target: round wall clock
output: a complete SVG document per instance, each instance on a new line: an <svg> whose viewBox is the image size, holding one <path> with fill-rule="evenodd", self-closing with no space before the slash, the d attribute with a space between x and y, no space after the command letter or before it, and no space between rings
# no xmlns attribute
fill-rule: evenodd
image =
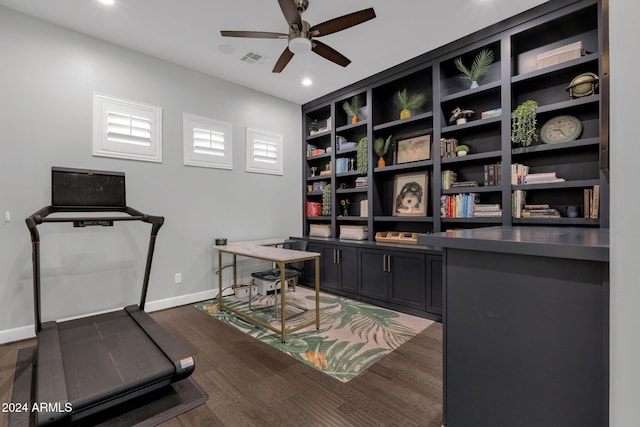
<svg viewBox="0 0 640 427"><path fill-rule="evenodd" d="M578 138L582 132L582 123L578 118L568 115L561 115L553 118L546 122L541 128L540 135L542 142L548 144L572 141Z"/></svg>

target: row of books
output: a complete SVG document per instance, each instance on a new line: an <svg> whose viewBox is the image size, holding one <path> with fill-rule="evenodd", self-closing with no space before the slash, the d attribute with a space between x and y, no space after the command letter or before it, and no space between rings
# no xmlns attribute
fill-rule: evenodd
<svg viewBox="0 0 640 427"><path fill-rule="evenodd" d="M484 186L497 186L502 185L502 166L500 162L499 163L484 165L483 171L484 175Z"/></svg>
<svg viewBox="0 0 640 427"><path fill-rule="evenodd" d="M441 196L440 203L440 213L442 218L466 218L489 217L500 217L502 214L501 204L486 204L478 203L478 198L476 193L465 193L465 194L447 195Z"/></svg>
<svg viewBox="0 0 640 427"><path fill-rule="evenodd" d="M535 217L542 218L558 218L563 216L558 209L552 207L548 204L544 203L540 204L526 204L526 191L522 190L516 190L512 192L512 217L517 218ZM598 219L599 213L600 186L595 184L593 188L584 189L583 212L583 218Z"/></svg>
<svg viewBox="0 0 640 427"><path fill-rule="evenodd" d="M325 154L327 150L323 148L319 148L315 145L311 144L307 144L307 151L306 153L307 157L316 156L316 155Z"/></svg>
<svg viewBox="0 0 640 427"><path fill-rule="evenodd" d="M565 179L557 176L555 171L548 172L534 173L529 173L529 166L517 163L511 165L511 185L534 184L542 184L564 182Z"/></svg>
<svg viewBox="0 0 640 427"><path fill-rule="evenodd" d="M440 138L440 156L443 158L449 158L456 157L456 149L458 145L457 139L453 138Z"/></svg>
<svg viewBox="0 0 640 427"><path fill-rule="evenodd" d="M341 157L343 158L336 158L335 161L335 172L337 173L341 173L348 172L352 170L353 170L354 164L354 159L346 157Z"/></svg>

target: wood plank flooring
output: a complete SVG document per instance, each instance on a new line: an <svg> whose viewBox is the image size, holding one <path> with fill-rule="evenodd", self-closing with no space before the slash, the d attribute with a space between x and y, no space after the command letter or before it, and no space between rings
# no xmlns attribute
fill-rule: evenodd
<svg viewBox="0 0 640 427"><path fill-rule="evenodd" d="M191 306L183 306L150 314L154 319L188 348L196 359L196 368L193 377L209 396L207 403L163 424L165 426L341 426L403 426L440 427L442 415L442 326L437 322L347 384L342 383L258 341ZM0 402L10 402L17 349L34 345L35 339L0 346ZM0 412L0 427L8 426L8 415Z"/></svg>

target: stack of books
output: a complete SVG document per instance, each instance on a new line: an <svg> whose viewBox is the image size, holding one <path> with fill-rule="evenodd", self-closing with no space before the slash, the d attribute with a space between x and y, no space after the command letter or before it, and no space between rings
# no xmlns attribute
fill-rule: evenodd
<svg viewBox="0 0 640 427"><path fill-rule="evenodd" d="M524 176L524 184L542 184L563 182L566 180L564 178L560 178L556 176L556 172L548 172L544 173L529 173Z"/></svg>
<svg viewBox="0 0 640 427"><path fill-rule="evenodd" d="M473 210L473 217L501 217L502 213L501 204L475 204Z"/></svg>
<svg viewBox="0 0 640 427"><path fill-rule="evenodd" d="M355 187L358 188L366 188L367 186L367 177L365 176L361 177L356 178L355 183Z"/></svg>
<svg viewBox="0 0 640 427"><path fill-rule="evenodd" d="M551 208L549 204L525 204L521 212L521 217L536 217L557 218L561 216L560 212L558 210Z"/></svg>
<svg viewBox="0 0 640 427"><path fill-rule="evenodd" d="M478 187L479 185L480 184L476 181L473 180L469 181L456 181L451 183L450 186L452 188L457 188L474 187Z"/></svg>
<svg viewBox="0 0 640 427"><path fill-rule="evenodd" d="M525 205L526 192L522 190L516 190L512 192L511 203L512 201L512 218L522 218L522 211Z"/></svg>

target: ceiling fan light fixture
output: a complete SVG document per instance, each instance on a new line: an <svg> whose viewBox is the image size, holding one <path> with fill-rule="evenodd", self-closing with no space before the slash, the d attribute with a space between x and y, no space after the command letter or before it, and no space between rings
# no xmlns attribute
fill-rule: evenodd
<svg viewBox="0 0 640 427"><path fill-rule="evenodd" d="M290 51L295 54L307 53L312 50L312 45L311 41L307 38L303 37L298 37L290 40L288 46Z"/></svg>

